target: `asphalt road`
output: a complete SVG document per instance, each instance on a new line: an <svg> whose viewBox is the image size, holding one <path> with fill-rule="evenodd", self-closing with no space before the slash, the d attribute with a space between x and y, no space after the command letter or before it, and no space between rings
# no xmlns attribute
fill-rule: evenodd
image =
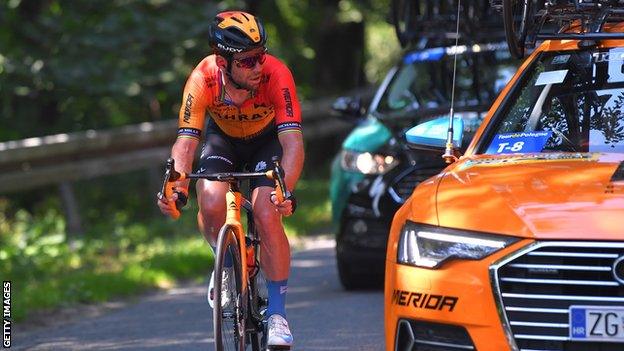
<svg viewBox="0 0 624 351"><path fill-rule="evenodd" d="M134 303L125 303L97 316L74 318L69 322L41 329L21 332L18 326L14 328L12 349L21 350L213 350L213 340L211 311L205 299L206 284L199 286L189 286L147 296ZM340 287L335 266L333 240L318 240L309 248L293 253L292 265L287 302L287 314L295 342L294 350L358 350L369 351L383 350L383 291L346 292Z"/></svg>

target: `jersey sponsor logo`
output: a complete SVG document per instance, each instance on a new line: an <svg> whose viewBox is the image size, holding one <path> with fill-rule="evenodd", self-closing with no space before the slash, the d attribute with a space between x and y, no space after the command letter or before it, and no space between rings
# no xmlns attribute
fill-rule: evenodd
<svg viewBox="0 0 624 351"><path fill-rule="evenodd" d="M292 100L289 88L282 88L282 93L286 106L286 115L289 117L293 117L294 115L293 111Z"/></svg>
<svg viewBox="0 0 624 351"><path fill-rule="evenodd" d="M295 128L301 128L301 124L297 122L285 122L287 123L282 123L278 125L278 129Z"/></svg>
<svg viewBox="0 0 624 351"><path fill-rule="evenodd" d="M188 94L185 104L184 116L183 119L185 123L190 124L191 115L191 111L194 98L192 95L193 94Z"/></svg>
<svg viewBox="0 0 624 351"><path fill-rule="evenodd" d="M201 132L199 129L193 128L185 128L183 127L178 129L178 135L181 136L189 136L193 137L200 138L201 134Z"/></svg>
<svg viewBox="0 0 624 351"><path fill-rule="evenodd" d="M282 123L278 125L277 126L277 132L280 133L288 131L301 131L302 128L300 123L296 122L288 122L286 123Z"/></svg>
<svg viewBox="0 0 624 351"><path fill-rule="evenodd" d="M407 291L395 289L392 295L391 302L396 305L424 309L437 310L441 311L446 309L447 311L452 312L458 301L458 297L424 293Z"/></svg>
<svg viewBox="0 0 624 351"><path fill-rule="evenodd" d="M247 114L241 113L229 113L226 111L221 112L217 111L213 111L214 116L221 120L230 121L237 121L241 122L246 121L255 121L260 120L265 118L269 115L269 111L264 111L260 113Z"/></svg>
<svg viewBox="0 0 624 351"><path fill-rule="evenodd" d="M206 160L213 159L220 160L225 162L231 165L233 165L233 162L230 160L222 156L216 155L213 155L206 157ZM203 153L202 156L203 158Z"/></svg>

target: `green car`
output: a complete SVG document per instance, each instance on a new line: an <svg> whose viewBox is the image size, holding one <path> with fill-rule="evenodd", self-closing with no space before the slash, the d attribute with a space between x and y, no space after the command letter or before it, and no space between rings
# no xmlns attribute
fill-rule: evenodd
<svg viewBox="0 0 624 351"><path fill-rule="evenodd" d="M333 220L336 230L336 254L340 280L346 290L379 287L383 284L384 264L388 231L395 212L411 194L417 184L440 172L446 165L438 155L408 148L404 134L408 128L424 122L448 115L451 101L454 52L458 52L454 110L456 116L463 118L464 142L467 145L494 99L515 72L517 62L511 58L505 42L452 46L439 46L407 51L397 65L391 69L377 91L367 111L361 114L363 108L357 99L345 97L337 99L332 108L345 116L357 117L357 124L344 141L332 164L330 190Z"/></svg>

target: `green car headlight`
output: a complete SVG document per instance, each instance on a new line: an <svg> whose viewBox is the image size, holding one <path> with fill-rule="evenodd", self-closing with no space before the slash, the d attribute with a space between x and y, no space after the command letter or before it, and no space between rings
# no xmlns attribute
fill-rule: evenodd
<svg viewBox="0 0 624 351"><path fill-rule="evenodd" d="M397 259L398 263L428 268L437 268L446 261L456 259L477 260L485 257L518 241L519 239L512 237L453 229L421 224L407 221L403 227L399 238Z"/></svg>
<svg viewBox="0 0 624 351"><path fill-rule="evenodd" d="M344 170L357 172L365 174L384 174L393 168L398 164L398 160L392 156L377 154L366 152L360 152L345 150L343 150L341 154L341 165Z"/></svg>

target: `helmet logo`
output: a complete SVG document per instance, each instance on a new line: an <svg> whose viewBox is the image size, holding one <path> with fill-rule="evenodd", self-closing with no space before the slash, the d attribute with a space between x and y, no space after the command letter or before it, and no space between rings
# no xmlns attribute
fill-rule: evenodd
<svg viewBox="0 0 624 351"><path fill-rule="evenodd" d="M217 46L219 49L224 51L236 53L244 51L241 49L239 49L226 46L220 43L218 43Z"/></svg>

